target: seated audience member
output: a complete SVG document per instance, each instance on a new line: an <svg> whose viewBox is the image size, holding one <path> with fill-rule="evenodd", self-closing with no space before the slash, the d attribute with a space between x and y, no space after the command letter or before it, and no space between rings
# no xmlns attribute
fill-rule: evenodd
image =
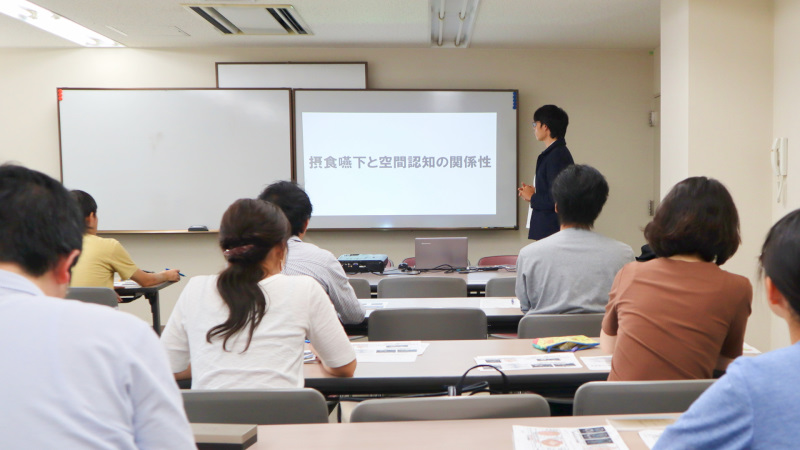
<svg viewBox="0 0 800 450"><path fill-rule="evenodd" d="M306 336L311 341L326 371L336 376L352 376L356 365L354 352L331 303L318 283L308 276L284 276L280 271L286 258L290 224L279 208L263 200L241 199L232 204L223 216L219 233L220 245L229 265L217 276L202 276L192 278L180 296L161 338L177 378L191 376L193 389L242 389L303 388L303 355Z"/></svg>
<svg viewBox="0 0 800 450"><path fill-rule="evenodd" d="M153 286L166 281L179 281L179 269L174 269L156 273L145 272L137 267L126 250L116 239L98 237L97 232L98 219L97 214L97 205L93 197L84 191L74 190L70 193L78 203L84 217L86 231L83 238L83 251L76 265L72 271L72 286L79 287L104 287L113 288L114 272L118 273L122 280L131 279L142 286Z"/></svg>
<svg viewBox="0 0 800 450"><path fill-rule="evenodd" d="M291 226L291 236L288 241L289 255L282 273L289 275L306 275L315 279L322 287L332 301L342 323L347 324L361 323L365 317L365 310L357 298L340 263L332 253L302 240L305 236L312 212L312 205L308 196L295 182L280 181L270 185L260 194L259 198L277 205L284 212Z"/></svg>
<svg viewBox="0 0 800 450"><path fill-rule="evenodd" d="M602 313L609 299L608 293L615 276L621 267L635 259L630 246L592 231L593 225L608 197L609 187L604 177L595 168L585 165L571 165L564 169L556 178L551 188L560 224L560 232L528 245L521 250L517 262L516 295L520 301L522 311L531 314L592 313Z"/></svg>
<svg viewBox="0 0 800 450"><path fill-rule="evenodd" d="M751 311L752 289L747 278L724 271L719 267L735 253L740 243L738 214L730 194L719 181L702 177L693 177L680 182L667 194L644 232L647 241L658 258L648 261L628 264L619 272L612 287L601 334L601 348L614 355L609 381L687 379L711 378L714 370L724 371L731 360L742 354L746 322Z"/></svg>
<svg viewBox="0 0 800 450"><path fill-rule="evenodd" d="M11 449L57 448L72 449L196 449L177 386L168 368L167 359L153 330L139 319L107 307L63 299L69 284L71 266L80 253L84 223L78 206L63 186L49 176L18 166L0 165L0 339L4 343L0 348L0 400L1 447Z"/></svg>
<svg viewBox="0 0 800 450"><path fill-rule="evenodd" d="M770 231L763 246L760 259L768 303L774 313L787 322L792 345L760 356L739 358L730 365L725 375L707 390L675 424L667 429L654 448L663 449L707 448L742 449L780 449L797 448L800 434L794 426L800 419L800 393L794 389L800 382L800 307L800 210L795 210L776 223Z"/></svg>

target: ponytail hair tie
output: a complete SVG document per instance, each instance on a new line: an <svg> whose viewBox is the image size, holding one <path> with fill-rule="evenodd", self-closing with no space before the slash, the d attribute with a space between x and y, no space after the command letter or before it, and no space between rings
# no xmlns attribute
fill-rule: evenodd
<svg viewBox="0 0 800 450"><path fill-rule="evenodd" d="M234 247L223 251L223 256L229 261L236 258L241 256L253 248L252 244L245 245Z"/></svg>

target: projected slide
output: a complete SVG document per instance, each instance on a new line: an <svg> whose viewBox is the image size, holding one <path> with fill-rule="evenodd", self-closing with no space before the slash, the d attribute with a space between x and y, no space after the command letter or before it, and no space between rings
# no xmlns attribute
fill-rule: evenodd
<svg viewBox="0 0 800 450"><path fill-rule="evenodd" d="M517 224L517 92L512 90L475 91L437 90L353 90L298 89L294 93L294 131L296 180L309 194L314 208L309 229L462 229L515 228Z"/></svg>
<svg viewBox="0 0 800 450"><path fill-rule="evenodd" d="M303 113L303 126L305 189L314 201L314 215L443 215L496 214L496 113ZM413 196L399 196L387 202L385 187L401 188L410 183L415 191L426 192L423 199ZM342 201L342 190L331 188L343 185L373 187L359 193L359 202ZM468 179L471 195L453 195L453 189L463 185Z"/></svg>

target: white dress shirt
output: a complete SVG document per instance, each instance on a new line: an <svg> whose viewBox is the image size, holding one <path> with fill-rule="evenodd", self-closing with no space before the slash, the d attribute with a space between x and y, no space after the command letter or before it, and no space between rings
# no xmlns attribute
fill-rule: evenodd
<svg viewBox="0 0 800 450"><path fill-rule="evenodd" d="M365 317L365 310L357 298L340 263L332 253L313 244L304 242L298 236L292 236L288 241L288 258L283 273L287 275L307 275L317 280L332 301L342 323L347 324L354 324L361 323Z"/></svg>
<svg viewBox="0 0 800 450"><path fill-rule="evenodd" d="M48 297L27 278L0 269L0 352L0 444L2 448L117 449L196 449L177 386L167 364L167 359L152 328L136 317L104 306Z"/></svg>

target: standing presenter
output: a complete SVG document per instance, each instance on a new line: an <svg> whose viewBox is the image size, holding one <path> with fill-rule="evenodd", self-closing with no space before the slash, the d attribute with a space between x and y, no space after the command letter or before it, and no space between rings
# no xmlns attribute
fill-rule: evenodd
<svg viewBox="0 0 800 450"><path fill-rule="evenodd" d="M567 113L556 105L544 105L535 111L533 118L533 126L536 139L546 144L546 148L537 158L534 186L523 183L518 190L519 196L523 198L526 202L530 202L531 212L528 239L539 240L557 232L560 228L551 191L552 184L558 174L568 166L575 163L564 139L569 121Z"/></svg>

